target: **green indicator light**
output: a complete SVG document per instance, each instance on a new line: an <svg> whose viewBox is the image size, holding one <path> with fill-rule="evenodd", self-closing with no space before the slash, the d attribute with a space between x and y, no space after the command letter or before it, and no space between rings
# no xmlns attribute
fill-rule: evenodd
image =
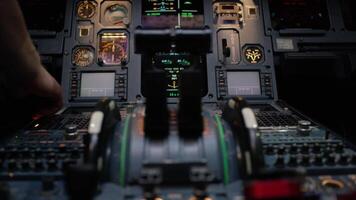
<svg viewBox="0 0 356 200"><path fill-rule="evenodd" d="M173 63L172 60L167 60L169 59L165 60L162 60L162 63L167 65L171 65Z"/></svg>
<svg viewBox="0 0 356 200"><path fill-rule="evenodd" d="M147 13L147 16L160 16L162 14L160 13Z"/></svg>
<svg viewBox="0 0 356 200"><path fill-rule="evenodd" d="M181 59L183 60L179 60L177 61L180 65L185 66L190 66L191 64L191 62L185 59ZM183 69L184 71L184 68Z"/></svg>
<svg viewBox="0 0 356 200"><path fill-rule="evenodd" d="M169 97L179 97L179 93L177 92L170 92L169 95Z"/></svg>
<svg viewBox="0 0 356 200"><path fill-rule="evenodd" d="M182 15L181 16L185 18L193 18L194 17L193 13L182 13Z"/></svg>

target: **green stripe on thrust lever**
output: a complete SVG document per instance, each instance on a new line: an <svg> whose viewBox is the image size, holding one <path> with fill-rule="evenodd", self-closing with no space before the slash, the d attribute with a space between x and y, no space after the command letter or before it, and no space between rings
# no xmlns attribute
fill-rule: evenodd
<svg viewBox="0 0 356 200"><path fill-rule="evenodd" d="M128 143L129 127L129 126L131 118L131 115L127 115L124 125L122 138L121 142L120 157L120 185L123 186L124 186L125 182L125 178L126 168L125 170L126 164L127 147Z"/></svg>
<svg viewBox="0 0 356 200"><path fill-rule="evenodd" d="M218 130L220 145L222 154L223 162L223 167L224 183L225 185L228 184L229 180L229 169L228 160L227 147L225 142L225 138L224 135L225 135L221 120L219 116L217 115L214 116L216 121Z"/></svg>

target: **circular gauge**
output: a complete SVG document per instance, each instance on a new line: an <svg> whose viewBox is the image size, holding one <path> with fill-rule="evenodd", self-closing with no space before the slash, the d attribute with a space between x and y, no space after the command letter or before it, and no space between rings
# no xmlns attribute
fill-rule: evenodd
<svg viewBox="0 0 356 200"><path fill-rule="evenodd" d="M123 6L118 4L114 4L106 9L104 17L106 22L113 25L128 24L128 10Z"/></svg>
<svg viewBox="0 0 356 200"><path fill-rule="evenodd" d="M96 4L94 2L88 1L83 1L78 4L77 13L78 17L82 18L83 19L88 19L94 16L96 8Z"/></svg>
<svg viewBox="0 0 356 200"><path fill-rule="evenodd" d="M126 57L125 49L119 44L114 41L112 41L112 42L104 44L102 47L100 54L100 58L101 58L103 63L106 64L110 65L115 64L120 64L125 61Z"/></svg>
<svg viewBox="0 0 356 200"><path fill-rule="evenodd" d="M246 61L251 64L257 64L263 61L264 57L263 55L263 51L260 47L256 46L250 46L245 49L244 54Z"/></svg>
<svg viewBox="0 0 356 200"><path fill-rule="evenodd" d="M93 63L94 59L94 55L93 51L89 48L81 47L83 48L78 48L74 51L73 56L73 61L74 65L81 67L85 67Z"/></svg>

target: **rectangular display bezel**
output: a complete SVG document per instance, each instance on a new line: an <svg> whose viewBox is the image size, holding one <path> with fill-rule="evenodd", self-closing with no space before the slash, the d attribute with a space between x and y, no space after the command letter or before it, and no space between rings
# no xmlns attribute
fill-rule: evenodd
<svg viewBox="0 0 356 200"><path fill-rule="evenodd" d="M84 98L94 98L111 97L115 97L115 91L116 85L115 87L116 73L114 72L82 72L80 76L80 85L78 85L79 93L79 97ZM110 82L112 82L112 95L97 95L99 96L93 95L83 95L84 91L83 90L83 84L85 84L83 79L85 78L84 75L100 75L98 74L103 75L105 75L104 74L112 76ZM90 80L96 82L100 80ZM104 89L102 88L95 88L98 89ZM108 78L110 77L105 77L105 79ZM93 78L92 76L91 78ZM103 76L102 78L104 78Z"/></svg>
<svg viewBox="0 0 356 200"><path fill-rule="evenodd" d="M230 96L244 96L257 97L262 95L262 88L261 79L261 75L260 71L254 70L252 71L226 71L226 75L227 89L227 94ZM231 87L229 79L229 75L233 74L232 73L244 74L246 75L248 73L253 73L254 75L257 74L258 87L259 91L258 94L240 94L237 92L234 94L230 93L230 87Z"/></svg>
<svg viewBox="0 0 356 200"><path fill-rule="evenodd" d="M142 0L142 9L141 13L142 13L141 21L143 28L156 28L154 29L173 28L203 28L205 24L205 18L204 20L205 15L204 8L204 0L197 0L201 2L194 1L198 5L194 5L200 8L194 10L193 8L185 9L184 8L185 5L181 5L181 0L173 0L175 1L170 3L172 4L170 10L159 10L151 9L144 6L150 6L148 0ZM193 18L193 21L190 21L189 18ZM158 2L153 2L156 3Z"/></svg>
<svg viewBox="0 0 356 200"><path fill-rule="evenodd" d="M274 30L280 31L285 30L297 31L306 30L329 30L331 25L329 5L327 0L268 0L269 7L271 20L272 25Z"/></svg>
<svg viewBox="0 0 356 200"><path fill-rule="evenodd" d="M102 66L124 66L129 63L130 56L130 36L128 32L127 31L119 30L106 30L98 33L97 38L97 54L98 64ZM101 46L102 38L102 36L104 36L108 37L113 36L117 37L120 36L126 36L125 59L120 61L120 62L115 63L113 62L109 63L105 63L102 57L102 50L103 50Z"/></svg>

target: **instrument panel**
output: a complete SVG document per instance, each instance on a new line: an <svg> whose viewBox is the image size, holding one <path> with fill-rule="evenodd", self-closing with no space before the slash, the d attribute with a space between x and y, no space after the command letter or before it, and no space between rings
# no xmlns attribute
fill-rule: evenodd
<svg viewBox="0 0 356 200"><path fill-rule="evenodd" d="M170 102L177 102L179 97L180 74L184 70L192 68L187 66L196 63L197 68L201 73L203 87L201 94L205 102L226 98L237 93L228 89L226 81L219 81L218 69L228 70L232 72L246 71L252 73L266 73L272 76L266 94L263 84L263 78L259 79L260 91L254 92L249 96L247 91L245 95L255 99L272 99L276 96L273 79L273 61L264 50L271 49L271 44L263 33L263 24L261 19L260 6L251 0L243 2L230 2L226 1L213 2L181 0L169 0L155 1L151 0L135 1L97 1L77 0L75 4L72 21L73 27L76 37L69 37L64 47L72 52L70 63L65 58L63 66L63 74L70 74L63 77L63 82L67 90L66 95L68 105L76 105L93 104L100 97L93 95L81 95L81 78L83 73L98 73L113 72L124 77L124 83L114 83L114 88L118 85L126 89L113 89L120 90L121 96L115 98L125 101L135 101L145 97L145 87L144 81L146 72L151 69L162 70L166 73L168 81L166 89ZM168 49L156 51L152 48L153 52L145 55L136 53L135 30L188 30L205 30L211 31L211 41L218 41L212 43L211 52L207 54L197 55L190 54L189 50L185 51L175 50L175 43ZM207 83L218 83L216 89ZM260 34L252 35L248 33L252 30ZM157 44L148 44L146 48L148 49ZM230 80L229 83L244 83ZM245 23L248 19L251 23Z"/></svg>
<svg viewBox="0 0 356 200"><path fill-rule="evenodd" d="M301 0L288 0L257 2L252 0L242 1L198 1L180 0L104 1L97 1L77 0L75 4L72 21L73 27L76 37L71 37L66 40L65 49L72 54L70 64L64 59L63 74L79 74L88 72L96 72L115 71L116 74L123 74L126 83L121 87L130 87L120 91L123 95L117 98L128 102L140 100L145 97L145 89L143 81L147 69L155 68L165 71L170 82L167 86L167 94L170 98L169 102L178 102L179 92L180 72L185 66L156 67L158 55L190 54L189 50L185 52L177 51L173 40L170 49L154 51L154 46L165 42L163 37L155 43L147 43L145 48L153 51L146 55L137 52L137 46L135 38L136 31L199 30L209 30L211 34L211 48L209 53L202 55L193 55L202 59L201 71L204 82L202 96L204 102L215 101L228 98L233 95L240 94L252 100L277 100L277 95L274 67L273 51L297 51L298 43L306 41L294 36L306 34L322 34L320 30L332 33L334 29L330 17L330 5L324 0L305 1ZM79 97L80 86L69 76L64 76L63 81L67 90L68 105L93 104L98 98ZM241 91L248 83L233 80L239 78L242 72L249 75L259 73L259 78L254 80L250 88L257 88L253 91ZM352 15L348 14L345 19L352 20ZM261 11L268 8L269 12ZM175 58L169 61L176 62ZM349 3L345 1L343 5Z"/></svg>
<svg viewBox="0 0 356 200"><path fill-rule="evenodd" d="M155 46L166 43L163 37L155 43L147 42L144 48L152 52L145 55L137 51L136 31L170 31L172 36L174 31L209 30L211 39L211 47L207 54L193 56L202 60L200 70L204 81L202 95L204 102L212 102L228 98L233 95L240 94L251 100L274 100L278 98L275 74L274 52L294 52L304 45L299 43L310 42L315 38L328 38L331 42L336 29L332 24L333 20L330 16L331 8L327 1L323 0L306 1L302 0L258 1L251 0L243 1L204 1L174 0L111 1L77 0L74 5L71 21L73 37L68 37L65 42L65 51L73 54L64 58L62 81L66 90L67 105L92 105L99 97L88 97L79 95L80 87L75 78L83 73L92 72L114 72L124 77L124 83L116 84L126 89L120 89L121 96L116 98L126 102L133 102L145 98L144 80L146 71L153 68L165 71L169 80L167 87L170 102L178 103L179 91L180 73L185 66L156 67L158 55L187 55L191 52L177 50L173 39L170 49L155 50ZM244 73L249 75L258 73L259 77L251 83L237 80ZM353 20L351 12L345 12L345 22ZM241 92L247 83L253 85L248 85L251 91ZM339 39L348 40L352 34L345 32L346 36ZM167 63L172 62L175 66L176 58L168 59ZM345 30L352 29L346 22ZM346 6L349 2L345 0L341 6Z"/></svg>

